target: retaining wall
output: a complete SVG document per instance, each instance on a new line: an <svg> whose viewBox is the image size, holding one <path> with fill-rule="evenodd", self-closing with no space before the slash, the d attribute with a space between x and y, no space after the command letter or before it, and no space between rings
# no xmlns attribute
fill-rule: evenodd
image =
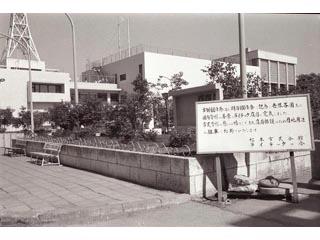
<svg viewBox="0 0 320 240"><path fill-rule="evenodd" d="M100 174L140 184L158 189L169 190L181 193L188 193L194 195L210 195L216 193L216 174L214 160L215 155L204 155L192 157L181 157L177 156L136 152L122 150L73 145L63 145L60 155L61 164L81 169L96 172ZM244 154L221 154L223 173L223 180L225 187L227 182L231 180L235 174L242 174L247 175L248 171L251 178L260 179L270 175L281 178L290 177L290 168L289 153L250 153L250 163L246 163L244 159ZM296 160L297 172L301 174L305 171L310 171L310 152L298 152ZM41 151L44 144L43 142L32 141L28 140L27 145L27 154L32 151Z"/></svg>

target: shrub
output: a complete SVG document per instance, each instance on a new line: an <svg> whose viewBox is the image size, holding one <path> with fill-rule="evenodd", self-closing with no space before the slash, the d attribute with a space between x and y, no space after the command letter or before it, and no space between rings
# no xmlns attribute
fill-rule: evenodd
<svg viewBox="0 0 320 240"><path fill-rule="evenodd" d="M90 127L84 127L86 128L81 128L78 130L74 130L73 133L74 133L76 138L86 138L90 137L95 136L96 131L95 130L94 128Z"/></svg>
<svg viewBox="0 0 320 240"><path fill-rule="evenodd" d="M6 128L4 128L0 127L0 133L4 133L6 130Z"/></svg>
<svg viewBox="0 0 320 240"><path fill-rule="evenodd" d="M194 132L190 131L181 131L175 130L171 132L169 139L169 146L172 147L181 147L184 145L190 145L194 143L195 143L195 136Z"/></svg>
<svg viewBox="0 0 320 240"><path fill-rule="evenodd" d="M141 135L142 136L144 140L148 141L152 141L155 142L158 136L158 133L155 131L153 130L151 130L147 132L142 132Z"/></svg>

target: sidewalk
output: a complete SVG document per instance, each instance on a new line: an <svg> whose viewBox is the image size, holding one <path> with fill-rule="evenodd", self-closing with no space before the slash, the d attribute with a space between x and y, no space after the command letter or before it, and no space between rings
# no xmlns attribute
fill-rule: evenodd
<svg viewBox="0 0 320 240"><path fill-rule="evenodd" d="M30 158L24 157L14 157L0 156L0 226L24 225L28 226L46 223L64 222L73 221L78 218L84 219L88 222L99 219L106 218L116 215L137 210L148 209L185 202L191 199L189 195L157 190L93 173L63 166L45 166L43 167L30 163Z"/></svg>

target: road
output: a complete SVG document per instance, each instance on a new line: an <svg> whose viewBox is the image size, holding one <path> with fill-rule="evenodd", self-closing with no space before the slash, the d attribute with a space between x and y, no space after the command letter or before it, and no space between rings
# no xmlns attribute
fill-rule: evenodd
<svg viewBox="0 0 320 240"><path fill-rule="evenodd" d="M297 226L320 226L320 199L319 195L302 195L300 204L296 204L290 203L283 200L275 199L271 200L251 199L233 199L231 205L221 206L217 203L212 201L200 199L177 205L167 206L169 207L141 211L115 217L111 219L102 220L98 222L88 223L84 221L80 224L72 224L69 226L88 226L111 227L117 227L121 226L130 227L215 227L230 226L234 227L238 226L251 227L274 227Z"/></svg>

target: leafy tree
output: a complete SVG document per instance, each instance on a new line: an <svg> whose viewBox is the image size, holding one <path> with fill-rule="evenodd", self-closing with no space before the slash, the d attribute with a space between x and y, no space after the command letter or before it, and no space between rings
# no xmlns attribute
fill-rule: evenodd
<svg viewBox="0 0 320 240"><path fill-rule="evenodd" d="M13 123L13 110L9 108L5 108L7 109L0 109L0 128L4 128L9 125Z"/></svg>
<svg viewBox="0 0 320 240"><path fill-rule="evenodd" d="M320 94L319 96L320 90L320 73L316 74L317 73L311 73L309 74L302 74L297 77L297 85L293 92L297 94L310 94L310 99L312 112L313 120L317 122L319 125L320 121Z"/></svg>
<svg viewBox="0 0 320 240"><path fill-rule="evenodd" d="M138 129L142 130L144 124L149 122L151 120L152 116L153 94L150 90L149 84L147 80L142 78L141 74L139 74L136 79L132 82L133 86L134 93L124 96L123 106L127 112L127 117L131 125L134 130Z"/></svg>
<svg viewBox="0 0 320 240"><path fill-rule="evenodd" d="M67 102L63 102L56 104L54 107L49 109L49 118L51 122L52 123L56 126L58 126L66 130L73 130L75 123L71 121L70 117L70 113L72 109L72 104Z"/></svg>
<svg viewBox="0 0 320 240"><path fill-rule="evenodd" d="M183 72L179 71L181 72L174 74L169 78L168 78L164 76L159 76L159 77L156 84L150 84L150 87L154 89L158 92L166 92L161 95L156 95L154 98L155 104L154 102L155 115L154 113L156 125L157 124L162 126L166 126L173 122L173 113L172 100L173 99L169 98L168 92L182 89L183 86L187 86L189 83L183 77ZM164 81L164 79L167 79L167 81ZM170 81L169 82L169 84L165 82Z"/></svg>
<svg viewBox="0 0 320 240"><path fill-rule="evenodd" d="M31 125L31 115L30 111L26 110L26 108L25 107L21 107L20 111L17 118L14 119L14 124L12 124L16 127L20 127L21 126L26 130L30 129ZM33 111L34 122L34 126L35 130L39 130L45 122L49 120L49 117L48 112Z"/></svg>
<svg viewBox="0 0 320 240"><path fill-rule="evenodd" d="M183 72L179 71L181 72L174 74L169 78L168 78L164 76L159 76L159 77L156 84L150 84L151 87L154 88L159 91L163 91L166 90L167 92L171 90L178 90L182 89L182 87L187 85L190 83L184 79L183 78ZM169 84L163 81L163 79L167 79L169 82Z"/></svg>
<svg viewBox="0 0 320 240"><path fill-rule="evenodd" d="M243 94L241 80L236 71L236 67L231 62L225 63L216 61L201 71L205 72L210 78L209 84L217 84L215 83L221 84L223 89L224 99L241 98ZM256 97L261 96L264 88L262 84L262 78L254 73L247 73L247 91L248 97Z"/></svg>

